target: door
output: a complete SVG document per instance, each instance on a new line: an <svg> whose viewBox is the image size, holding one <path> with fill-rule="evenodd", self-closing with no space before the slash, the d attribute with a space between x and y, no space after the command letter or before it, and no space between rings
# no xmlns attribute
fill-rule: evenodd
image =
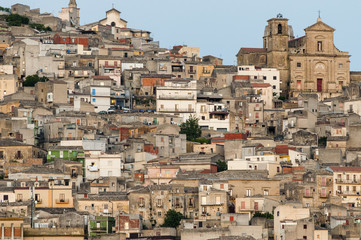
<svg viewBox="0 0 361 240"><path fill-rule="evenodd" d="M322 92L322 80L323 79L319 78L317 80L317 92Z"/></svg>

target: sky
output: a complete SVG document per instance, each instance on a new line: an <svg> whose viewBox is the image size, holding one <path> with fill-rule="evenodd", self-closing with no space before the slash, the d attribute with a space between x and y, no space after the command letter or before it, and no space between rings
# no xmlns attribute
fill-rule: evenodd
<svg viewBox="0 0 361 240"><path fill-rule="evenodd" d="M159 41L161 47L170 48L175 45L199 46L201 50L201 56L210 55L223 58L225 64L236 64L236 55L241 47L262 47L262 39L267 20L276 17L279 12L289 20L289 24L293 27L295 37L303 36L305 28L315 23L320 12L323 22L336 29L334 36L335 46L342 51L348 51L351 56L351 71L361 71L361 33L360 29L361 17L359 13L361 6L361 0L349 0L345 1L335 0L305 0L301 1L279 0L260 0L256 1L232 0L183 0L179 1L169 0L76 0L80 11L80 22L84 24L97 21L105 17L105 12L113 6L121 12L121 17L128 21L128 27L151 31L155 41ZM67 7L69 0L0 0L0 6L9 7L17 2L28 5L32 8L40 8L41 12L48 12L57 17L62 7Z"/></svg>

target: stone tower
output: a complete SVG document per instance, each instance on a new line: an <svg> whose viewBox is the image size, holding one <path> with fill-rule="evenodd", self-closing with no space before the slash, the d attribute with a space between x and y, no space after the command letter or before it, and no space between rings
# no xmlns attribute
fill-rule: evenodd
<svg viewBox="0 0 361 240"><path fill-rule="evenodd" d="M77 8L77 5L76 0L70 0L68 6L68 8L62 8L62 10L59 14L59 18L62 19L63 23L67 26L78 27L80 26L79 8Z"/></svg>
<svg viewBox="0 0 361 240"><path fill-rule="evenodd" d="M268 24L265 28L265 33L263 39L263 46L267 51L267 67L276 68L280 71L280 78L281 82L282 95L286 96L288 92L289 86L289 71L288 50L289 52L288 44L289 40L294 39L292 27L288 25L288 19L282 17L282 15L278 13L277 18L273 18L268 20Z"/></svg>

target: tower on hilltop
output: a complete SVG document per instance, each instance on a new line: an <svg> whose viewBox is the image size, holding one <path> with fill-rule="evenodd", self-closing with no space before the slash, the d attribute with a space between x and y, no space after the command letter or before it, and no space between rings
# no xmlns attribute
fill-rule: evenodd
<svg viewBox="0 0 361 240"><path fill-rule="evenodd" d="M59 18L62 19L63 23L67 26L78 27L80 26L80 20L79 13L80 9L77 6L76 0L69 0L68 8L62 8L62 10L59 14Z"/></svg>

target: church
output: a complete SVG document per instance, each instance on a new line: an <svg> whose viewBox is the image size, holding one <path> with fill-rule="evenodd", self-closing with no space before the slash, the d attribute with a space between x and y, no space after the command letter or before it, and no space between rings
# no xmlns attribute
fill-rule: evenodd
<svg viewBox="0 0 361 240"><path fill-rule="evenodd" d="M280 74L282 95L291 99L296 97L301 93L313 93L318 95L320 100L341 95L342 91L342 86L347 86L350 82L350 57L349 53L338 50L334 45L334 40L333 36L335 29L324 23L319 16L316 23L310 26L305 29L305 36L298 38L294 37L292 26L288 25L288 20L280 14L275 18L268 20L268 24L265 28L263 40L263 48L241 48L237 55L237 65L253 65L263 67L275 68L279 70Z"/></svg>

